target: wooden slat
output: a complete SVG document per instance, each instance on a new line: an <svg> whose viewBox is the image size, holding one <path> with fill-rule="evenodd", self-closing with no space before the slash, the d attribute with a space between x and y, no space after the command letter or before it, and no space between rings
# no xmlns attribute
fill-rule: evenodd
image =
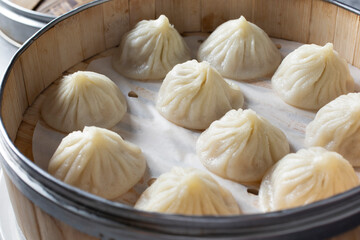
<svg viewBox="0 0 360 240"><path fill-rule="evenodd" d="M281 38L298 42L307 43L310 29L311 5L311 0L305 0L307 1L301 0L284 0L282 6L283 6L282 10L281 21Z"/></svg>
<svg viewBox="0 0 360 240"><path fill-rule="evenodd" d="M42 78L41 69L42 68L39 63L37 49L36 44L32 44L23 53L20 58L21 65L23 72L25 87L29 105L31 105L35 99L44 88L44 82Z"/></svg>
<svg viewBox="0 0 360 240"><path fill-rule="evenodd" d="M253 22L254 22L254 0L233 0L229 2L229 11L230 19L236 19L242 17L240 16L244 16L248 21Z"/></svg>
<svg viewBox="0 0 360 240"><path fill-rule="evenodd" d="M45 87L49 86L62 72L62 68L60 59L60 51L68 51L67 46L63 46L63 43L58 42L58 36L55 28L50 29L39 38L38 38L36 42L38 58L41 71L42 78L44 82ZM60 50L58 46L60 46Z"/></svg>
<svg viewBox="0 0 360 240"><path fill-rule="evenodd" d="M129 2L130 16L130 26L131 28L135 26L140 20L144 20L155 19L156 15L155 10L155 0L132 0Z"/></svg>
<svg viewBox="0 0 360 240"><path fill-rule="evenodd" d="M56 35L58 43L61 43L58 48L59 49L61 70L63 71L67 69L76 64L84 59L82 47L81 43L81 39L79 37L80 29L79 16L75 15L59 23L54 27L56 30Z"/></svg>
<svg viewBox="0 0 360 240"><path fill-rule="evenodd" d="M88 58L101 52L105 50L104 21L102 7L103 6L99 5L85 10L79 13L80 29L80 37L82 45L83 54L84 58Z"/></svg>
<svg viewBox="0 0 360 240"><path fill-rule="evenodd" d="M312 7L310 25L310 29L309 42L314 43L320 45L324 45L328 42L333 42L334 40L335 28L337 12L337 6L328 3L321 0L312 0Z"/></svg>
<svg viewBox="0 0 360 240"><path fill-rule="evenodd" d="M5 128L11 140L14 141L16 136L17 130L18 129L15 122L14 123L13 119L15 116L15 114L12 108L14 107L12 103L11 102L11 95L7 93L4 93L3 98L3 104L1 112L4 125Z"/></svg>
<svg viewBox="0 0 360 240"><path fill-rule="evenodd" d="M42 223L39 226L41 237L41 239L45 240L49 239L54 240L95 240L99 238L97 238L89 236L79 231L60 221L49 215L40 209L39 207L35 206L35 211L38 223Z"/></svg>
<svg viewBox="0 0 360 240"><path fill-rule="evenodd" d="M339 53L343 57L350 63L353 63L354 55L356 44L357 33L359 21L359 16L344 9L338 8L336 20L336 25L334 39L334 47Z"/></svg>
<svg viewBox="0 0 360 240"><path fill-rule="evenodd" d="M202 0L201 4L202 14L202 32L209 32L214 31L216 27L225 22L229 20L238 18L242 15L249 21L253 21L253 0Z"/></svg>
<svg viewBox="0 0 360 240"><path fill-rule="evenodd" d="M359 68L360 68L360 17L358 18L358 22L357 24L358 26L356 30L353 31L357 31L357 34L355 48L354 52L353 65Z"/></svg>
<svg viewBox="0 0 360 240"><path fill-rule="evenodd" d="M18 132L18 128L22 120L24 113L28 106L22 72L21 66L19 62L16 62L13 67L12 71L11 71L6 84L4 88L4 92L2 106L2 115L4 122L5 127L11 139L14 141L17 133Z"/></svg>
<svg viewBox="0 0 360 240"><path fill-rule="evenodd" d="M64 240L66 239L58 225L56 220L44 212L39 208L35 206L36 221L40 223L39 226L39 230L41 237L41 239L46 240L44 239L59 240Z"/></svg>
<svg viewBox="0 0 360 240"><path fill-rule="evenodd" d="M41 0L9 0L12 2L20 6L28 9L31 10L35 8Z"/></svg>
<svg viewBox="0 0 360 240"><path fill-rule="evenodd" d="M15 145L23 155L29 159L34 162L34 159L32 149L32 139L35 128L35 127L23 121L19 127L18 130L15 141L14 142Z"/></svg>
<svg viewBox="0 0 360 240"><path fill-rule="evenodd" d="M201 31L201 0L156 0L156 17L158 17L162 14L166 15L169 19L171 24L173 24L176 29L181 33L186 32L197 32Z"/></svg>
<svg viewBox="0 0 360 240"><path fill-rule="evenodd" d="M7 188L13 207L17 222L24 235L27 240L46 240L42 239L39 232L38 223L36 219L35 211L33 203L28 200L17 188L11 181L7 175L4 171L5 180Z"/></svg>
<svg viewBox="0 0 360 240"><path fill-rule="evenodd" d="M14 92L16 96L14 96L13 101L16 102L17 108L19 111L21 116L22 116L29 105L27 100L26 93L23 76L23 73L20 61L18 61L14 63L13 68L10 75L10 79L8 81L10 85L9 86ZM6 85L4 91L7 91L7 87ZM14 78L15 81L11 81L11 78Z"/></svg>
<svg viewBox="0 0 360 240"><path fill-rule="evenodd" d="M45 98L45 96L42 92L37 98L31 106L26 111L23 117L23 120L18 130L15 142L15 146L28 158L32 161L34 161L32 150L32 141L33 135L36 125L40 118L40 109L43 102ZM49 89L53 87L54 85L53 83L49 88Z"/></svg>
<svg viewBox="0 0 360 240"><path fill-rule="evenodd" d="M106 48L110 48L115 46L119 44L124 33L126 33L129 29L129 11L128 0L119 0L115 1L111 1L103 4L103 12L104 20Z"/></svg>
<svg viewBox="0 0 360 240"><path fill-rule="evenodd" d="M284 2L289 0L255 0L254 7L254 23L265 31L269 36L278 38L282 38L282 27L281 25L282 21L282 17L284 6Z"/></svg>
<svg viewBox="0 0 360 240"><path fill-rule="evenodd" d="M12 101L12 91L5 91L3 95L1 113L4 125L5 128L10 138L10 139L14 141L16 136L17 130L17 125L14 119L16 116L14 109L14 105Z"/></svg>
<svg viewBox="0 0 360 240"><path fill-rule="evenodd" d="M38 207L23 195L11 181L5 172L4 174L7 187L13 207L17 222L24 235L26 239L31 240L70 240L74 239L89 240L96 240L99 239L85 234L79 231L60 221L49 215Z"/></svg>

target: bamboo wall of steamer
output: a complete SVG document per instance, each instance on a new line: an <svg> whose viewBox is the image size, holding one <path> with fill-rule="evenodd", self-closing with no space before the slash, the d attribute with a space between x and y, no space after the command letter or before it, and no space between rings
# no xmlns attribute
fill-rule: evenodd
<svg viewBox="0 0 360 240"><path fill-rule="evenodd" d="M8 134L24 155L32 159L31 143L33 130L39 117L37 111L29 108L42 91L71 67L119 44L122 35L142 19L153 19L164 13L180 33L186 34L213 31L217 26L226 21L244 15L247 19L260 27L272 37L286 39L306 43L315 43L321 45L332 41L336 50L350 63L360 68L360 19L358 15L324 1L318 0L171 0L114 0L87 9L62 21L35 40L21 55L15 62L5 85L1 114ZM80 233L46 214L22 195L6 176L8 188L19 224L28 240L63 239L94 239ZM344 239L349 239L349 235Z"/></svg>

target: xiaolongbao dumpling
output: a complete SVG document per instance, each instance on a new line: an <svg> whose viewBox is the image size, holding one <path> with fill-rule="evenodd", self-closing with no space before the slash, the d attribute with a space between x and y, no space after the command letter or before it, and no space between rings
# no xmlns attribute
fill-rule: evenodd
<svg viewBox="0 0 360 240"><path fill-rule="evenodd" d="M217 28L204 42L200 47L198 53L198 59L202 61L207 61L220 72L222 76L238 80L249 80L267 76L274 73L280 63L282 58L278 49L265 32L260 28L254 24L249 22L242 16L239 19L231 20L224 23Z"/></svg>
<svg viewBox="0 0 360 240"><path fill-rule="evenodd" d="M265 119L257 115L253 110L232 110L225 114L220 120L213 122L207 130L200 135L196 144L196 151L199 158L203 165L210 171L224 178L239 182L260 182L264 174L270 167L284 156L289 153L290 149L289 144L286 137L282 131L271 124Z"/></svg>
<svg viewBox="0 0 360 240"><path fill-rule="evenodd" d="M113 58L113 67L121 74L132 79L145 80L156 80L163 79L166 75L176 64L184 62L191 58L190 51L182 38L175 28L170 24L168 18L162 14L157 20L144 20L139 22L134 29L129 32L124 36L117 52Z"/></svg>
<svg viewBox="0 0 360 240"><path fill-rule="evenodd" d="M273 211L297 207L327 198L355 187L359 184L359 179L351 165L338 153L328 151L320 147L314 147L300 150L296 153L289 154L283 158L267 172L263 179L260 187L259 196L260 204L264 211Z"/></svg>
<svg viewBox="0 0 360 240"><path fill-rule="evenodd" d="M96 195L109 199L113 199L118 197L130 190L143 176L146 168L146 162L140 148L130 143L125 141L116 133L109 130L96 127L85 127L83 131L76 131L71 133L63 139L49 162L48 170L51 175L69 184Z"/></svg>
<svg viewBox="0 0 360 240"><path fill-rule="evenodd" d="M287 56L285 58L272 78L272 86L276 93L287 103L297 107L313 110L317 110L340 95L345 94L354 90L354 81L350 74L348 66L345 60L340 57L337 52L333 50L333 44L327 43L324 47L313 44L301 46Z"/></svg>
<svg viewBox="0 0 360 240"><path fill-rule="evenodd" d="M184 63L176 65L167 75L162 84L156 102L156 107L161 114L168 120L186 128L202 130L207 128L213 121L218 119L231 109L243 107L244 98L240 88L233 84L226 82L219 73L206 62L197 62L195 59Z"/></svg>
<svg viewBox="0 0 360 240"><path fill-rule="evenodd" d="M230 192L221 186L207 173L193 168L185 169L177 167L174 167L170 172L163 174L141 195L134 207L141 210L156 212L189 215L231 215L240 214L240 210L235 200Z"/></svg>
<svg viewBox="0 0 360 240"><path fill-rule="evenodd" d="M308 146L320 146L332 151L338 152L354 166L360 166L360 93L348 93L350 94L340 96L320 109L316 115L314 120L307 126L306 131L305 144Z"/></svg>
<svg viewBox="0 0 360 240"><path fill-rule="evenodd" d="M48 125L60 131L68 133L77 130L81 130L86 126L95 126L107 128L111 128L119 122L127 111L127 106L125 98L118 87L110 79L103 75L94 72L84 71L79 71L62 78L57 87L52 91L50 91L42 105L41 112L42 117Z"/></svg>

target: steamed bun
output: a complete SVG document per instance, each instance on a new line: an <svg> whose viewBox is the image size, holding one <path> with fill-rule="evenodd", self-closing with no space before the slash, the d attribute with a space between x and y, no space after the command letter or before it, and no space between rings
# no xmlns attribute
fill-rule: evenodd
<svg viewBox="0 0 360 240"><path fill-rule="evenodd" d="M290 149L289 144L286 137L282 131L274 126L268 121L251 110L240 110L232 110L225 114L220 120L213 122L207 130L200 135L196 144L196 151L199 158L203 165L210 171L224 178L239 182L260 182L264 174L270 167L284 156L289 153Z"/></svg>
<svg viewBox="0 0 360 240"><path fill-rule="evenodd" d="M146 168L146 162L140 148L130 143L125 141L116 133L109 130L96 127L85 127L83 131L76 131L71 133L63 139L49 162L48 170L51 175L69 184L96 195L109 199L113 199L118 197L130 190L143 176Z"/></svg>
<svg viewBox="0 0 360 240"><path fill-rule="evenodd" d="M282 57L275 45L264 31L254 24L249 22L242 16L239 19L231 20L224 23L217 28L204 42L200 47L198 53L198 59L202 61L207 61L220 72L223 76L237 80L249 80L267 76L274 73L281 61Z"/></svg>
<svg viewBox="0 0 360 240"><path fill-rule="evenodd" d="M163 79L166 75L176 64L184 62L191 58L190 51L182 38L175 28L170 24L168 18L162 14L157 20L145 20L141 21L129 32L124 36L117 52L113 58L113 67L121 74L132 79L143 80L156 80Z"/></svg>
<svg viewBox="0 0 360 240"><path fill-rule="evenodd" d="M162 84L156 102L156 107L163 116L170 121L187 128L200 130L205 129L214 121L218 119L231 109L242 107L244 100L242 92L236 85L226 82L218 72L206 62L199 62L192 60L175 66L167 75Z"/></svg>
<svg viewBox="0 0 360 240"><path fill-rule="evenodd" d="M134 207L141 210L156 212L189 215L231 215L240 214L240 210L235 200L230 192L219 185L208 173L192 168L185 169L178 167L174 167L170 172L163 174L141 195Z"/></svg>
<svg viewBox="0 0 360 240"><path fill-rule="evenodd" d="M300 206L324 199L343 192L359 185L359 179L354 170L347 160L337 153L328 151L320 147L314 147L300 150L296 153L289 154L279 161L272 169L268 171L261 183L259 194L260 205L264 211L273 211L291 208Z"/></svg>
<svg viewBox="0 0 360 240"><path fill-rule="evenodd" d="M332 151L338 152L349 161L354 166L360 167L360 93L348 93L350 94L340 96L320 109L316 115L314 120L307 126L306 131L305 144L308 146L320 146Z"/></svg>
<svg viewBox="0 0 360 240"><path fill-rule="evenodd" d="M110 79L103 75L94 72L84 71L77 72L63 77L56 88L48 94L41 108L41 115L45 122L50 126L60 131L68 133L76 130L80 130L87 126L96 126L106 128L110 128L116 125L123 117L127 110L127 106L125 98L118 87Z"/></svg>
<svg viewBox="0 0 360 240"><path fill-rule="evenodd" d="M354 81L350 74L348 66L345 60L341 58L333 48L333 44L327 43L324 47L313 44L301 46L287 56L285 58L272 78L272 86L276 93L287 103L296 107L313 110L317 110L340 95L354 91Z"/></svg>

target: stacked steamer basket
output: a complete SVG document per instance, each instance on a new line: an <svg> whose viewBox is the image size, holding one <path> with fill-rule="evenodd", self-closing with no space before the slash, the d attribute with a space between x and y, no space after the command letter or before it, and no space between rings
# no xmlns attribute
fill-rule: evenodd
<svg viewBox="0 0 360 240"><path fill-rule="evenodd" d="M33 163L32 148L32 138L35 126L39 118L39 102L45 96L41 93L64 73L81 69L93 59L108 54L108 50L118 45L123 34L142 19L153 19L164 13L180 32L184 34L210 32L223 22L229 19L237 18L242 15L259 26L272 37L322 45L333 41L335 49L353 66L360 67L360 20L358 15L324 1L316 0L182 0L119 0L107 1L101 0L84 6L53 21L39 32L22 47L12 60L1 86L1 143L2 165L5 170L6 181L19 226L28 240L47 239L240 239L303 239L307 237L320 238L330 237L355 228L360 224L360 186L335 197L303 207L265 214L242 215L229 217L195 217L146 213L121 204L105 200L72 187L52 177ZM355 230L344 235L346 239L356 234Z"/></svg>
<svg viewBox="0 0 360 240"><path fill-rule="evenodd" d="M26 1L20 0L9 0L12 2L18 5L27 9L32 10L46 14L49 14L53 16L59 16L71 10L83 5L92 1L93 0L65 0L67 1L59 0L30 0Z"/></svg>
<svg viewBox="0 0 360 240"><path fill-rule="evenodd" d="M93 0L70 0L66 1L60 0L0 0L0 34L12 44L18 47L40 29L56 17L87 3L91 2Z"/></svg>

